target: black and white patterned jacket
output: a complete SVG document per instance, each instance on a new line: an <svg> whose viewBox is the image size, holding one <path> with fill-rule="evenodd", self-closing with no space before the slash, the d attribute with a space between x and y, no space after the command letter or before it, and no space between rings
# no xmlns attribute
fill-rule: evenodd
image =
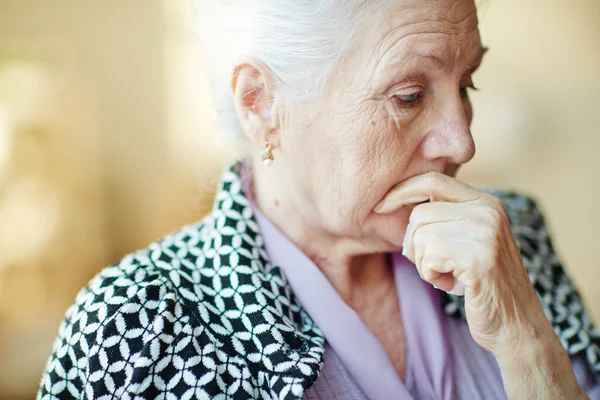
<svg viewBox="0 0 600 400"><path fill-rule="evenodd" d="M323 361L324 339L322 333L296 299L279 267L270 263L251 207L243 193L238 164L225 171L213 212L200 223L185 228L103 270L80 292L61 325L42 379L38 398L140 399L299 399L317 378ZM569 355L584 353L592 371L600 377L600 337L592 326L579 297L554 252L540 212L532 201L520 195L494 192L503 202L531 279L546 313ZM462 298L447 295L444 307L447 314L463 317Z"/></svg>

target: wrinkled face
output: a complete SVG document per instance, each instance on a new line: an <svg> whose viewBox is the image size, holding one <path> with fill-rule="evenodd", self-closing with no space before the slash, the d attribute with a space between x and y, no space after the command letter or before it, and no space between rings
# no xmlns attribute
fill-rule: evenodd
<svg viewBox="0 0 600 400"><path fill-rule="evenodd" d="M473 85L472 74L481 61L483 51L480 39L475 5L472 0L403 0L373 16L368 26L359 28L365 33L334 73L328 92L314 108L290 107L284 120L280 149L282 160L272 168L284 168L285 182L308 221L332 234L401 245L410 210L406 208L391 217L374 215L373 209L392 187L407 178L433 170L454 175L460 165L469 161L474 155L474 145L470 131L472 112L467 90Z"/></svg>

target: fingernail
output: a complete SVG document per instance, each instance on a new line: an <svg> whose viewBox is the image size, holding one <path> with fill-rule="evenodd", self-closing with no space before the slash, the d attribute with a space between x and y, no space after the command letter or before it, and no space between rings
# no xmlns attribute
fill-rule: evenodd
<svg viewBox="0 0 600 400"><path fill-rule="evenodd" d="M405 256L406 256L406 247L408 235L410 224L409 224L406 229L405 234L402 245L402 255Z"/></svg>
<svg viewBox="0 0 600 400"><path fill-rule="evenodd" d="M459 296L464 296L465 292L465 286L457 280L455 280L455 283L453 288L451 291L447 292L449 294Z"/></svg>
<svg viewBox="0 0 600 400"><path fill-rule="evenodd" d="M411 230L411 223L409 222L406 227L405 230L405 235L403 241L403 246L405 246L409 235Z"/></svg>

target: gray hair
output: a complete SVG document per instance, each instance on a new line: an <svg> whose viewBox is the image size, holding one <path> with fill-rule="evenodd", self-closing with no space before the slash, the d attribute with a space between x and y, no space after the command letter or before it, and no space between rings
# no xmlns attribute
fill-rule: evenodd
<svg viewBox="0 0 600 400"><path fill-rule="evenodd" d="M262 61L270 70L277 84L275 96L288 101L313 101L318 99L327 88L328 79L335 67L354 44L361 32L361 27L365 27L374 5L381 6L387 2L362 0L196 0L199 17L197 29L203 44L205 55L204 60L219 121L219 131L229 137L240 139L241 129L234 108L229 87L232 72L236 62L241 56L252 56Z"/></svg>

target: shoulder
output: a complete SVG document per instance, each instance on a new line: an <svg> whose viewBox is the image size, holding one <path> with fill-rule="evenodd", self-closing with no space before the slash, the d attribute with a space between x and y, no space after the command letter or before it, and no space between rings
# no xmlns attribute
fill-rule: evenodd
<svg viewBox="0 0 600 400"><path fill-rule="evenodd" d="M44 373L38 398L97 398L117 396L127 398L155 398L165 394L173 398L293 398L317 377L323 350L323 338L311 319L302 311L278 269L268 264L255 223L247 212L228 209L215 211L199 224L189 226L125 258L118 263L103 270L78 295L74 305L68 310Z"/></svg>
<svg viewBox="0 0 600 400"><path fill-rule="evenodd" d="M183 298L179 289L180 282L170 271L178 264L185 262L181 251L197 247L196 239L202 231L203 223L182 230L144 249L125 257L119 262L102 270L77 296L75 302L67 311L42 378L39 398L99 398L103 396L139 396L153 398L166 391L181 397L183 386L173 382L177 370L188 373L187 380L201 379L183 367L198 364L205 366L195 372L203 374L209 382L216 373L215 364L220 343L198 319ZM209 393L199 388L197 394L202 393L207 399Z"/></svg>

